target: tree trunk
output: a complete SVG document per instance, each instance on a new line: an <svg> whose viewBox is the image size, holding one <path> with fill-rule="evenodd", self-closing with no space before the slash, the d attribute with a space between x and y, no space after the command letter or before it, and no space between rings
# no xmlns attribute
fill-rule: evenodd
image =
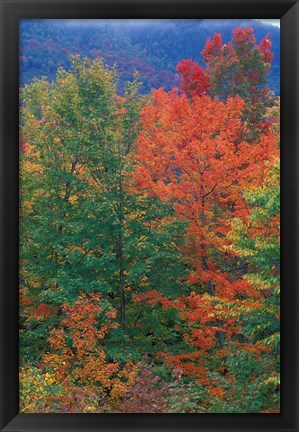
<svg viewBox="0 0 299 432"><path fill-rule="evenodd" d="M119 230L118 237L118 251L119 273L119 283L120 305L120 311L121 313L120 322L122 329L125 325L125 321L126 319L125 312L125 302L124 281L124 275L123 244L122 229L121 225Z"/></svg>
<svg viewBox="0 0 299 432"><path fill-rule="evenodd" d="M123 182L122 169L120 169L119 174L119 182L118 189L119 197L118 218L119 226L118 230L117 249L117 256L119 267L119 284L120 306L120 324L123 329L126 323L126 301L124 287L125 283L124 266L123 240L123 233L124 211L124 199ZM118 143L118 148L119 158L123 157L122 156L121 147Z"/></svg>

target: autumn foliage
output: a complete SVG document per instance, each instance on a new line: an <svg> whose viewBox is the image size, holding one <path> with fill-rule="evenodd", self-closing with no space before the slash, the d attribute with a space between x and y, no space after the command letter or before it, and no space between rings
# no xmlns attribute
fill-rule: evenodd
<svg viewBox="0 0 299 432"><path fill-rule="evenodd" d="M199 96L206 94L210 85L208 77L206 74L204 69L197 63L191 60L183 60L178 64L177 69L179 73L182 78L182 82L181 87L182 91L185 92L188 97Z"/></svg>
<svg viewBox="0 0 299 432"><path fill-rule="evenodd" d="M267 89L267 77L272 61L270 34L257 45L252 28L236 28L229 43L224 45L220 33L208 40L202 53L205 68L192 60L183 60L176 66L181 79L180 89L153 89L150 95L140 96L138 73L120 98L117 93L116 72L108 68L102 60L89 61L74 57L72 71L60 70L52 86L42 79L24 88L21 115L20 156L22 161L20 282L21 328L21 406L23 412L120 412L248 413L277 412L279 408L279 102Z"/></svg>

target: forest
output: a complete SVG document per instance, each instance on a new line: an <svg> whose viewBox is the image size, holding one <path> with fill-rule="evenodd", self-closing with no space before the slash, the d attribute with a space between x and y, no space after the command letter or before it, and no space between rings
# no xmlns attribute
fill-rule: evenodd
<svg viewBox="0 0 299 432"><path fill-rule="evenodd" d="M20 88L20 412L33 413L280 413L280 203L279 96L269 88L269 76L274 59L271 33L258 40L252 27L234 27L228 38L219 32L207 38L203 46L197 45L201 60L181 56L176 65L176 82L170 87L142 87L143 75L137 64L131 80L125 80L117 68L100 55L90 58L79 53L69 53L70 67L58 67L54 78L36 77Z"/></svg>
<svg viewBox="0 0 299 432"><path fill-rule="evenodd" d="M221 33L224 44L231 40L231 32L236 27L252 27L258 44L270 31L272 43L273 61L267 76L268 86L276 95L280 95L280 29L270 24L252 19L214 20L209 19L203 20L136 20L137 24L129 20L82 20L78 21L74 20L20 20L20 81L22 86L31 82L33 78L39 78L46 76L51 82L55 79L58 66L68 70L71 66L70 55L74 54L93 59L101 56L110 67L117 66L118 78L118 92L123 95L125 81L133 79L134 71L138 70L142 76L140 92L144 94L150 93L152 87L158 88L162 86L167 90L179 85L179 79L176 68L181 59L191 59L204 66L203 58L200 54L208 37L212 37L214 33Z"/></svg>

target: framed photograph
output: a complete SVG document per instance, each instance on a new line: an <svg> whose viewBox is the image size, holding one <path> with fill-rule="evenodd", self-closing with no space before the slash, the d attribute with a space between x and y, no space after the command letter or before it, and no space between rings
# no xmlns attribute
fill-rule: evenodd
<svg viewBox="0 0 299 432"><path fill-rule="evenodd" d="M1 0L1 431L209 431L298 431L298 192L297 187L299 2L279 0L243 1L174 1L99 1L67 0L59 1Z"/></svg>

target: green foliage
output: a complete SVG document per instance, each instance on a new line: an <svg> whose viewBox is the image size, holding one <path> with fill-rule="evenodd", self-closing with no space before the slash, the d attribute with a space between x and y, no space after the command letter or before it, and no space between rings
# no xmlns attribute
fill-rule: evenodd
<svg viewBox="0 0 299 432"><path fill-rule="evenodd" d="M263 186L254 190L254 194L249 191L244 194L251 209L247 227L239 220L233 220L234 229L232 234L234 241L233 246L246 261L251 270L243 277L253 285L260 292L263 299L263 307L248 313L242 317L243 325L243 335L246 341L257 345L261 344L267 346L267 352L263 354L259 360L251 359L256 370L252 372L251 376L259 377L256 386L256 392L260 392L260 405L275 408L279 398L279 379L280 363L279 359L280 343L280 261L279 224L280 204L279 181L279 163L277 159L269 168L269 173ZM242 358L242 368L235 370L236 375L242 371L242 378L246 371L245 364L249 366L249 360Z"/></svg>
<svg viewBox="0 0 299 432"><path fill-rule="evenodd" d="M24 281L25 289L33 303L31 309L42 302L53 308L53 314L45 319L45 323L37 325L46 341L47 330L59 320L59 309L62 304L74 302L80 292L102 292L111 305L119 310L119 319L124 328L128 314L128 328L115 330L114 339L126 343L130 340L129 349L136 351L137 358L154 344L148 335L141 341L134 333L134 328L130 323L140 311L132 302L133 295L161 286L162 292L169 293L181 293L185 267L180 261L180 255L176 245L182 242L184 223L172 220L172 209L158 200L133 192L127 180L133 167L131 155L139 128L138 118L142 102L138 94L139 83L137 74L134 82L128 83L124 98L117 96L115 71L108 69L101 59L92 61L74 56L72 60L73 68L70 72L59 69L56 82L49 84L44 80L36 81L22 92L22 108L21 113L22 133L31 146L22 156L21 189L21 275ZM35 331L35 342L29 349L22 350L24 357L39 355L45 348L40 350L39 331ZM157 337L162 334L163 323L153 310L148 319L153 322L147 326L157 326ZM26 340L31 332L29 323L31 319L23 317L22 324L24 328L22 345L27 346Z"/></svg>

